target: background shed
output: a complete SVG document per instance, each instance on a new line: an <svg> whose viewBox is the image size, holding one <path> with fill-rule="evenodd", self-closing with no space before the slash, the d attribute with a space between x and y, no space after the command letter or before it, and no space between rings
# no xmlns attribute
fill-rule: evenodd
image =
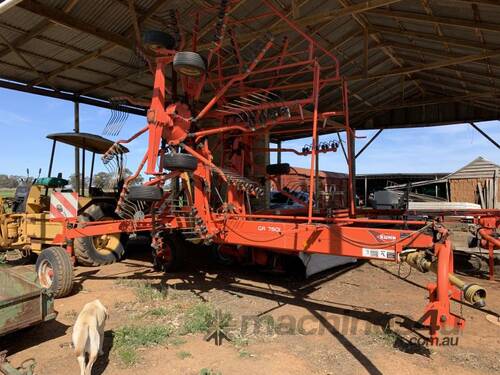
<svg viewBox="0 0 500 375"><path fill-rule="evenodd" d="M478 158L447 177L449 182L450 198L451 202L464 202L479 203L484 208L496 208L500 207L499 201L500 191L500 187L498 182L500 175L500 166L479 156Z"/></svg>

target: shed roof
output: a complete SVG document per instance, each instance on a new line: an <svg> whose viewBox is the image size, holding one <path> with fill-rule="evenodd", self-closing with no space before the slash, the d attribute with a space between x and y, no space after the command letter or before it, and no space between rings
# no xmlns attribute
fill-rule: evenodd
<svg viewBox="0 0 500 375"><path fill-rule="evenodd" d="M500 84L500 2L496 0L280 0L273 3L324 47L339 57L341 64L341 74L349 81L351 125L358 129L389 128L435 125L499 119L500 90L496 87ZM151 97L152 77L135 53L133 19L143 29L169 30L169 9L178 10L180 17L180 29L188 41L193 34L196 10L202 13L200 26L201 40L200 51L203 55L211 45L219 0L133 0L135 19L127 0L86 1L82 0L25 0L0 15L0 87L4 87L106 107L111 97L129 95L139 99L147 99ZM255 51L254 44L270 31L279 40L288 36L290 51L304 46L303 39L281 21L267 17L269 9L252 0L232 0L229 16L236 43L241 46L243 60L250 61ZM321 110L339 107L340 98L337 91L324 87L321 97ZM236 61L227 39L223 52L229 61ZM126 110L144 115L144 108L131 105ZM310 133L305 131L277 138L298 138ZM270 52L276 56L280 51L279 42ZM250 17L254 20L250 23L241 21ZM323 55L320 64L326 61Z"/></svg>
<svg viewBox="0 0 500 375"><path fill-rule="evenodd" d="M492 178L496 176L500 178L500 166L482 157L479 157L474 160L462 168L446 177L446 179L457 179L480 178Z"/></svg>

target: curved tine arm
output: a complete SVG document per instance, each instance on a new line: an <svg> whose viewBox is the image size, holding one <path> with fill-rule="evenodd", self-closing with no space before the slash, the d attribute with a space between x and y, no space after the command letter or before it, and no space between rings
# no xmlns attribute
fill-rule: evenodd
<svg viewBox="0 0 500 375"><path fill-rule="evenodd" d="M246 79L255 68L260 61L261 61L265 54L273 44L273 40L269 40L262 49L258 55L250 65L247 69L246 72L241 74L234 77L224 85L210 101L202 110L194 120L197 121L203 118L218 101L235 82L240 81Z"/></svg>
<svg viewBox="0 0 500 375"><path fill-rule="evenodd" d="M223 171L215 165L209 160L204 157L198 153L190 147L184 144L181 144L181 147L190 154L196 158L204 164L209 166L220 175L224 182L227 182L227 178Z"/></svg>

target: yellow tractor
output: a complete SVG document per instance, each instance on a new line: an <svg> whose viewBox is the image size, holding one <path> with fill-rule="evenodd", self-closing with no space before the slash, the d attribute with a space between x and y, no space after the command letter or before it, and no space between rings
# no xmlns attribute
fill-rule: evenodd
<svg viewBox="0 0 500 375"><path fill-rule="evenodd" d="M77 223L112 219L116 217L115 212L117 199L123 183L124 163L124 154L129 151L124 147L118 146L119 152L113 153L113 162L106 164L115 166L110 174L111 186L93 186L95 156L106 153L114 143L102 137L86 133L59 133L46 136L53 141L47 177L29 180L17 187L13 198L5 199L0 198L0 252L15 249L20 250L24 257L36 256L36 269L40 283L44 287L52 291L56 297L62 297L71 293L73 282L73 264L75 260L81 265L96 266L112 263L122 258L124 254L125 236L118 234L79 238L74 241L74 249L75 259L71 259L65 249L52 243L55 237L62 232L64 222L56 217L77 217ZM60 173L56 177L52 176L57 142L80 148L81 152L81 180L70 187L68 179L63 179ZM90 173L89 179L85 179L85 157L88 152L91 156ZM61 198L70 197L62 202Z"/></svg>

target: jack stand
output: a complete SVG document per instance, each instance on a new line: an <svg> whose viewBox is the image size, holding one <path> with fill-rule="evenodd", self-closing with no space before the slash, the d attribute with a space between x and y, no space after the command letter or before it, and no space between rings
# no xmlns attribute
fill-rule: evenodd
<svg viewBox="0 0 500 375"><path fill-rule="evenodd" d="M462 300L462 291L457 288L450 283L448 275L453 272L453 255L450 241L446 239L444 242L439 242L434 245L435 254L438 258L437 284L432 283L427 286L429 293L429 302L425 310L424 316L420 319L420 323L430 327L430 332L431 340L436 340L439 332L438 331L442 332L445 327L456 329L463 329L465 322L463 318L450 312L450 299Z"/></svg>

